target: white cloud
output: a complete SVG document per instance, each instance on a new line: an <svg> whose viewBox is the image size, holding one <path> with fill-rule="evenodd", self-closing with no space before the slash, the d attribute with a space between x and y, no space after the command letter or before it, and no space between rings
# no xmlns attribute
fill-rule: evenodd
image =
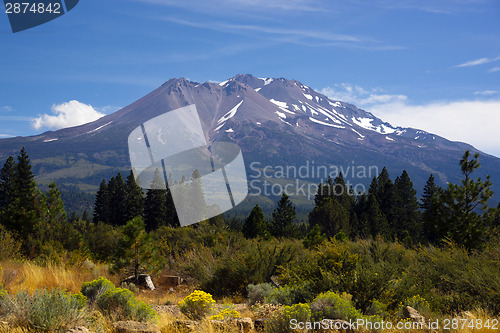
<svg viewBox="0 0 500 333"><path fill-rule="evenodd" d="M51 109L54 115L45 114L32 120L32 125L36 130L43 128L58 130L58 129L76 126L97 120L106 115L95 110L92 106L81 103L73 99L72 101L57 105L53 105Z"/></svg>
<svg viewBox="0 0 500 333"><path fill-rule="evenodd" d="M13 137L13 135L5 134L0 134L0 138L4 138Z"/></svg>
<svg viewBox="0 0 500 333"><path fill-rule="evenodd" d="M474 92L474 95L487 96L494 95L500 93L499 91L490 90L486 90L484 91L478 91Z"/></svg>
<svg viewBox="0 0 500 333"><path fill-rule="evenodd" d="M394 126L411 127L424 130L441 136L449 140L465 142L487 153L500 157L500 132L497 127L500 122L500 99L486 100L439 101L418 105L410 102L406 95L384 95L380 89L373 89L369 90L361 87L347 84L335 85L334 88L325 88L321 92L331 98L351 103L372 113L383 120L389 122ZM476 95L485 95L489 96L499 92L490 90L476 93Z"/></svg>
<svg viewBox="0 0 500 333"><path fill-rule="evenodd" d="M488 70L490 73L496 72L500 71L500 67L496 66Z"/></svg>
<svg viewBox="0 0 500 333"><path fill-rule="evenodd" d="M319 91L323 94L334 100L336 100L350 103L362 108L368 108L374 105L399 102L403 102L407 100L407 96L403 95L394 95L386 94L380 89L366 89L362 87L346 83L336 84L332 87L328 87Z"/></svg>
<svg viewBox="0 0 500 333"><path fill-rule="evenodd" d="M11 106L2 106L1 108L0 106L0 111L10 112L14 110Z"/></svg>
<svg viewBox="0 0 500 333"><path fill-rule="evenodd" d="M437 102L421 105L411 105L404 103L395 103L376 106L370 110L377 116L393 124L401 126L418 128L444 137L450 140L466 142L485 152L498 156L500 156L500 148L497 143L500 142L500 131L498 131L498 123L500 123L500 100L489 101L473 100L467 101Z"/></svg>
<svg viewBox="0 0 500 333"><path fill-rule="evenodd" d="M467 67L476 66L493 62L500 60L500 57L493 58L483 57L485 58L481 58L473 60L468 61L464 63L460 64L454 67Z"/></svg>

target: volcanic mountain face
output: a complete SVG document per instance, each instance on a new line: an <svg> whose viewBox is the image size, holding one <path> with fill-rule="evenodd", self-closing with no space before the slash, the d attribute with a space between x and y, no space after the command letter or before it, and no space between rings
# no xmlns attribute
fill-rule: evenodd
<svg viewBox="0 0 500 333"><path fill-rule="evenodd" d="M307 165L307 177L299 176L304 180L317 181L325 176L311 169L311 165L322 166L329 171L342 170L347 179L354 178L352 184L361 183L367 185L375 174L360 171L376 166L380 170L386 165L393 179L406 168L419 191L430 173L434 173L442 183L459 181L460 173L458 162L465 149L477 150L467 144L451 141L418 129L394 127L371 114L347 103L332 100L295 80L265 78L261 79L250 75L238 75L220 84L206 82L201 84L183 79L171 79L151 93L121 110L88 124L30 137L19 137L0 140L0 159L16 154L23 145L29 150L39 181L55 181L59 184L71 184L94 190L102 178L112 176L119 170L123 171L130 170L127 143L128 136L133 129L146 121L164 113L191 104L196 104L206 137L210 141L232 141L238 144L243 151L248 173L251 179L262 177L262 169L273 170L289 167L299 168ZM482 174L490 174L494 183L500 190L500 159L481 153ZM278 175L271 172L274 178L290 179L300 177L295 174Z"/></svg>

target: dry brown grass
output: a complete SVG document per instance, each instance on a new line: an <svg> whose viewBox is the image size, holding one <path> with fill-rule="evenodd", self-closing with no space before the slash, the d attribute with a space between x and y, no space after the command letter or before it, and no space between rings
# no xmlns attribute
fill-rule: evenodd
<svg viewBox="0 0 500 333"><path fill-rule="evenodd" d="M55 288L60 288L70 292L76 293L80 291L82 283L93 280L100 276L104 276L112 280L117 280L108 273L107 265L103 265L72 267L68 268L60 265L55 265L39 266L31 262L9 261L0 261L0 282L10 294L14 294L21 290L25 290L33 294L37 290L45 288L49 290Z"/></svg>

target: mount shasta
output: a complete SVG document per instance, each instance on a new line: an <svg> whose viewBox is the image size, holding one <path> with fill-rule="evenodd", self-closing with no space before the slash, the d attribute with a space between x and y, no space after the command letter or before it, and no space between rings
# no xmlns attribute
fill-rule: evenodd
<svg viewBox="0 0 500 333"><path fill-rule="evenodd" d="M232 141L239 145L243 152L249 180L263 175L262 168L268 166L267 171L278 168L309 166L342 167L342 169L376 166L381 170L385 165L393 179L406 169L413 181L416 189L420 192L429 174L433 173L440 185L459 181L461 176L458 162L465 150L479 151L467 143L453 142L420 129L395 127L372 114L345 102L332 100L298 81L281 78L257 78L251 75L239 75L220 83L198 83L183 79L171 79L149 94L124 108L90 123L75 127L46 132L37 136L0 139L0 159L4 160L10 155L16 155L23 145L29 152L38 183L43 184L54 181L60 186L76 186L85 191L93 192L104 177L108 179L119 171L128 175L130 168L127 143L128 136L134 128L163 113L188 105L195 104L197 108L207 141ZM495 194L494 201L498 202L500 191L500 159L481 152L481 167L477 176L491 175ZM353 172L346 172L345 178L353 184L369 185L373 174L362 177ZM314 183L325 177L310 174L308 178L301 181ZM270 183L281 183L293 180L279 177L271 177Z"/></svg>

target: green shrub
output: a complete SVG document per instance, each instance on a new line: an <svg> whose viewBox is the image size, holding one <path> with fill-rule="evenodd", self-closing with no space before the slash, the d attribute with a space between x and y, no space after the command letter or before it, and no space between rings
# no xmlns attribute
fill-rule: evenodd
<svg viewBox="0 0 500 333"><path fill-rule="evenodd" d="M387 310L387 305L379 301L374 299L375 300L372 300L371 304L366 314L378 316L382 318L386 318L389 314Z"/></svg>
<svg viewBox="0 0 500 333"><path fill-rule="evenodd" d="M140 289L133 283L122 282L120 286L121 288L130 290L131 292L135 294L139 293Z"/></svg>
<svg viewBox="0 0 500 333"><path fill-rule="evenodd" d="M88 297L90 305L96 305L98 309L106 316L115 320L130 320L142 322L147 321L153 321L157 319L158 314L149 306L144 303L137 300L136 299L131 291L127 289L116 288L112 282L103 277L99 277L99 278L90 282L83 283L81 293Z"/></svg>
<svg viewBox="0 0 500 333"><path fill-rule="evenodd" d="M14 295L8 295L2 299L0 307L7 308L9 314L13 319L14 324L20 326L44 331L69 329L83 322L88 314L86 310L87 298L80 293L75 295L67 293L59 289L54 289L50 292L45 290L37 291L31 297L26 291L22 291Z"/></svg>
<svg viewBox="0 0 500 333"><path fill-rule="evenodd" d="M352 296L348 294L344 293L342 295L332 292L326 292L317 296L311 304L311 309L314 320L319 321L323 319L339 319L349 321L349 320L356 321L357 319L364 318L363 314L355 308L351 300Z"/></svg>
<svg viewBox="0 0 500 333"><path fill-rule="evenodd" d="M133 293L129 289L115 288L107 291L105 293L98 297L97 302L98 309L106 315L114 320L129 320L141 322L151 321L155 321L158 315L150 306L141 301L136 300Z"/></svg>
<svg viewBox="0 0 500 333"><path fill-rule="evenodd" d="M273 290L269 296L265 298L265 303L288 305L293 305L293 304L309 302L314 298L314 293L311 288L309 282L305 281L297 284L292 285L288 285L282 286Z"/></svg>
<svg viewBox="0 0 500 333"><path fill-rule="evenodd" d="M100 296L105 293L109 290L114 290L115 288L114 284L106 278L101 276L97 279L90 282L86 282L82 284L81 293L87 297L91 305L95 304L95 303Z"/></svg>
<svg viewBox="0 0 500 333"><path fill-rule="evenodd" d="M272 284L268 283L261 283L259 284L250 284L247 286L248 296L248 303L251 305L258 303L256 302L263 303L265 299L266 298L270 297L271 293L276 289Z"/></svg>
<svg viewBox="0 0 500 333"><path fill-rule="evenodd" d="M265 327L266 332L273 333L284 333L300 331L301 330L292 330L291 325L291 321L295 320L298 322L305 322L310 321L311 315L311 310L308 304L299 303L291 306L287 306L283 307L282 311L276 313L271 319L266 322Z"/></svg>
<svg viewBox="0 0 500 333"><path fill-rule="evenodd" d="M213 306L215 302L210 294L199 290L196 290L179 303L178 306L180 311L189 318L193 320L200 320L207 316L211 314L213 310Z"/></svg>
<svg viewBox="0 0 500 333"><path fill-rule="evenodd" d="M265 303L275 304L288 305L288 306L292 305L294 300L292 287L290 286L281 286L283 287L276 288L271 292L269 296L265 298Z"/></svg>

